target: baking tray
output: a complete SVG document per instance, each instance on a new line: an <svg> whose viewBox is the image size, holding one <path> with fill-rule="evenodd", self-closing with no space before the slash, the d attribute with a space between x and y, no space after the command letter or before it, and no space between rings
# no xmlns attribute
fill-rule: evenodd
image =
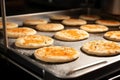
<svg viewBox="0 0 120 80"><path fill-rule="evenodd" d="M100 68L104 67L108 65L116 62L120 60L120 55L113 56L109 57L102 57L92 56L88 55L81 51L81 46L85 43L92 40L107 40L103 38L103 34L105 33L89 33L90 35L91 36L87 39L79 41L70 42L62 41L54 39L53 35L54 35L55 32L40 32L39 30L37 34L41 34L46 35L52 37L55 41L54 40L54 45L59 46L67 46L72 47L79 51L80 55L81 56L77 59L73 61L65 63L54 64L52 63L46 63L36 60L33 56L33 52L34 54L35 49L24 49L16 48L14 44L15 40L16 39L10 39L9 37L8 42L9 46L8 49L14 52L12 55L16 54L20 57L23 58L24 62L30 62L32 66L33 65L36 66L41 69L46 71L58 78L68 79L69 78L75 78L83 75L96 70ZM74 9L58 11L47 12L27 14L11 16L7 16L7 21L10 21L18 23L21 28L23 25L23 21L26 19L45 19L49 21L47 22L53 22L49 19L49 15L54 14L65 14L71 16L73 18L77 18L82 14L88 14L87 9L83 9L79 8L78 9ZM116 16L105 14L107 13L103 13L100 11L95 9L91 9L90 13L99 15L104 19L112 19L119 20L119 18L114 17ZM80 70L68 75L69 71L71 71L73 69L80 67L85 67L87 65L91 65L93 63L100 62L103 61L107 61L107 63L97 65ZM2 32L1 30L0 44L0 46L2 50L4 44L3 40L4 40L2 36ZM117 30L120 28L110 28L112 30L114 29ZM65 28L70 28L66 26L65 26ZM90 23L95 23L93 22L87 22ZM74 28L78 28L80 27L76 27ZM72 28L74 27L69 27Z"/></svg>

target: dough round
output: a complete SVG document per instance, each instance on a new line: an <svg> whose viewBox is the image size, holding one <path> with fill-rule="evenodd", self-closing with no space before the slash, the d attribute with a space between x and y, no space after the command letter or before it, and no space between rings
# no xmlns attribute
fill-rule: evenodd
<svg viewBox="0 0 120 80"><path fill-rule="evenodd" d="M114 26L112 27L116 26L120 26L120 22L115 20L97 20L96 23L99 24L107 26L112 26L110 27Z"/></svg>
<svg viewBox="0 0 120 80"><path fill-rule="evenodd" d="M84 44L83 43L82 50L88 54L92 55L101 56L111 56L115 55L120 54L120 44L117 43L117 42L102 40L95 40L88 42Z"/></svg>
<svg viewBox="0 0 120 80"><path fill-rule="evenodd" d="M100 16L96 15L87 15L83 14L85 15L80 15L79 18L90 21L94 21L100 19Z"/></svg>
<svg viewBox="0 0 120 80"><path fill-rule="evenodd" d="M78 51L73 48L69 47L61 46L48 46L50 47L46 47L40 48L36 50L35 49L34 55L36 59L47 62L54 63L67 62L77 59L80 55Z"/></svg>
<svg viewBox="0 0 120 80"><path fill-rule="evenodd" d="M62 30L55 33L54 37L57 39L65 41L74 41L81 40L85 39L89 37L89 35L86 31L77 29L65 29L67 30Z"/></svg>
<svg viewBox="0 0 120 80"><path fill-rule="evenodd" d="M50 19L53 20L59 20L70 19L70 16L66 15L54 14L56 15L50 15Z"/></svg>
<svg viewBox="0 0 120 80"><path fill-rule="evenodd" d="M88 23L84 20L80 19L66 19L62 21L62 24L70 26L78 26L87 24Z"/></svg>
<svg viewBox="0 0 120 80"><path fill-rule="evenodd" d="M29 19L31 20L26 20L22 23L25 25L31 26L35 26L39 24L47 24L48 22L48 21L44 19L41 19L37 20L39 19L34 20L33 18L33 20Z"/></svg>
<svg viewBox="0 0 120 80"><path fill-rule="evenodd" d="M17 28L18 26L18 24L13 22L6 22L6 28L8 29L13 28ZM3 25L1 20L0 23L0 29L3 29Z"/></svg>
<svg viewBox="0 0 120 80"><path fill-rule="evenodd" d="M48 46L52 45L54 41L51 37L40 35L27 35L29 36L20 37L16 39L15 44L17 47L24 48L37 48L41 47Z"/></svg>
<svg viewBox="0 0 120 80"><path fill-rule="evenodd" d="M7 29L7 36L10 38L16 38L28 35L33 35L37 33L36 30L32 29L33 28L23 27L19 27L17 28Z"/></svg>
<svg viewBox="0 0 120 80"><path fill-rule="evenodd" d="M109 31L105 33L104 36L106 39L116 41L120 41L120 31Z"/></svg>
<svg viewBox="0 0 120 80"><path fill-rule="evenodd" d="M109 30L109 28L107 26L95 24L86 24L88 25L84 25L80 26L80 29L82 29L88 32L104 32Z"/></svg>
<svg viewBox="0 0 120 80"><path fill-rule="evenodd" d="M64 29L64 26L62 24L58 23L50 23L46 24L40 24L36 26L36 29L42 31L56 31Z"/></svg>

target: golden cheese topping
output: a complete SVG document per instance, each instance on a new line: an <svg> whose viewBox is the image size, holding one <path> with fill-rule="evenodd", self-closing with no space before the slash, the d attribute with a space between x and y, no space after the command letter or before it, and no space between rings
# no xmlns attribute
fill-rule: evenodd
<svg viewBox="0 0 120 80"><path fill-rule="evenodd" d="M12 38L16 38L28 35L33 35L37 33L36 30L32 29L33 28L23 27L18 27L20 28L7 29L7 33L8 37Z"/></svg>
<svg viewBox="0 0 120 80"><path fill-rule="evenodd" d="M120 41L120 31L108 31L110 32L106 32L104 35L104 37L110 40L119 41Z"/></svg>
<svg viewBox="0 0 120 80"><path fill-rule="evenodd" d="M13 28L17 28L18 26L18 24L13 22L6 22L6 28L8 29ZM3 27L2 21L0 21L0 29L4 28Z"/></svg>
<svg viewBox="0 0 120 80"><path fill-rule="evenodd" d="M30 36L26 36L25 35L23 44L26 45L30 44L31 43L39 44L44 43L47 41L50 41L52 39L50 38L45 36L33 35L28 35Z"/></svg>
<svg viewBox="0 0 120 80"><path fill-rule="evenodd" d="M110 42L98 41L94 42L96 41L90 43L90 49L94 51L99 50L97 49L101 50L104 49L110 51L108 50L113 50L120 49L120 46L117 46L116 43L112 42Z"/></svg>
<svg viewBox="0 0 120 80"><path fill-rule="evenodd" d="M39 48L40 47L52 45L54 40L51 38L47 36L39 35L27 35L29 36L20 37L16 40L15 44L17 47L26 48Z"/></svg>
<svg viewBox="0 0 120 80"><path fill-rule="evenodd" d="M61 56L72 57L75 53L76 55L76 50L72 48L64 47L54 47L50 46L52 47L46 47L43 49L41 49L37 50L37 54L38 53L42 50L44 50L45 53L44 56Z"/></svg>
<svg viewBox="0 0 120 80"><path fill-rule="evenodd" d="M106 32L106 35L110 36L114 35L118 37L120 37L120 31L108 31L110 32Z"/></svg>
<svg viewBox="0 0 120 80"><path fill-rule="evenodd" d="M109 28L107 26L94 24L89 24L81 26L80 25L80 29L82 29L88 32L103 32L108 31Z"/></svg>
<svg viewBox="0 0 120 80"><path fill-rule="evenodd" d="M65 35L67 35L71 37L78 38L88 35L81 32L81 34L78 29L78 31L74 29L70 29L72 30L64 30L60 32L63 33Z"/></svg>
<svg viewBox="0 0 120 80"><path fill-rule="evenodd" d="M82 46L82 50L85 52L89 54L100 56L106 56L115 55L120 53L120 45L117 43L112 41L98 40L93 40L95 41L91 41L86 43Z"/></svg>
<svg viewBox="0 0 120 80"><path fill-rule="evenodd" d="M75 59L79 57L79 55L78 51L71 47L59 46L48 46L50 47L45 47L37 49L34 54L37 59L47 62L67 62Z"/></svg>
<svg viewBox="0 0 120 80"><path fill-rule="evenodd" d="M25 33L30 31L34 29L29 28L25 27L27 28L23 27L25 28L20 28L8 29L6 30L9 32L20 33L18 32L22 33Z"/></svg>
<svg viewBox="0 0 120 80"><path fill-rule="evenodd" d="M98 25L85 25L85 27L90 29L94 29L97 28L95 29L104 28Z"/></svg>
<svg viewBox="0 0 120 80"><path fill-rule="evenodd" d="M56 31L55 38L62 40L70 41L81 40L89 37L89 35L86 31L77 29L65 29L67 30L62 30L58 32L57 33Z"/></svg>

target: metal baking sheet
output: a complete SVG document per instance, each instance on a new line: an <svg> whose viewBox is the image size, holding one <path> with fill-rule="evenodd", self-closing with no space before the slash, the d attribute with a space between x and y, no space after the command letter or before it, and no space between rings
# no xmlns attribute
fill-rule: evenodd
<svg viewBox="0 0 120 80"><path fill-rule="evenodd" d="M55 41L54 40L54 45L59 46L67 46L72 47L79 51L80 55L81 56L77 59L73 61L65 63L54 64L46 63L36 60L33 56L35 49L24 49L16 48L14 44L15 40L16 39L8 39L9 48L13 51L15 51L15 54L19 54L27 58L26 60L28 59L33 63L35 63L32 65L35 65L49 72L53 75L59 78L73 78L87 74L87 73L95 70L108 65L120 60L120 55L113 56L109 57L102 57L92 56L88 55L81 51L81 49L80 49L83 44L92 40L107 40L103 38L103 34L105 33L89 33L90 35L91 36L87 39L79 41L70 42L62 41L54 39L53 34L54 36L55 32L40 32L39 30L37 34L41 34L46 35L52 37ZM18 23L21 28L23 25L23 21L26 19L45 19L49 21L47 22L53 22L49 19L49 15L54 14L65 14L71 16L73 18L77 18L82 14L87 14L87 10L79 9L72 9L68 10L58 11L47 12L37 13L29 14L17 15L13 16L9 16L7 17L7 21L10 21ZM69 75L66 74L73 69L80 67L85 67L83 66L89 65L93 63L99 62L100 61L107 61L107 63L102 64L91 67L78 71L75 72ZM118 20L118 19L112 16L109 16L100 12L98 11L100 10L91 10L91 14L94 14L92 13L99 15L103 18L115 19ZM4 37L0 38L0 44L3 44L3 38ZM113 29L117 30L120 28L110 28L110 29L114 30ZM93 22L87 22L90 23L95 23ZM64 26L66 27L64 28L70 28L68 27ZM0 35L2 36L2 31ZM76 28L80 28L78 27L73 27ZM72 26L71 28L73 28Z"/></svg>

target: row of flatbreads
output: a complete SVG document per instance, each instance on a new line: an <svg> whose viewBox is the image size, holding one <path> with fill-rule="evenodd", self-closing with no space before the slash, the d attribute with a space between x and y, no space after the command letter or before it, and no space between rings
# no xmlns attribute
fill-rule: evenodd
<svg viewBox="0 0 120 80"><path fill-rule="evenodd" d="M57 20L55 21L62 21L60 22L64 25L75 27L75 26L79 26L87 24L87 21L93 21L98 24L106 26L117 27L115 26L120 26L120 22L116 20L104 19L103 20L100 16L96 15L80 15L78 19L76 18L71 18L70 16L64 15L50 15L49 18L51 21ZM47 24L48 22L48 20L42 19L36 19L38 20L34 19L27 19L29 20L24 20L23 23L23 25L28 26L35 26L39 24ZM8 27L6 28L14 28L18 27L18 24L11 22L7 22L6 26ZM0 22L0 29L4 28L2 26L2 22Z"/></svg>
<svg viewBox="0 0 120 80"><path fill-rule="evenodd" d="M34 28L26 27L19 27L15 28L7 29L7 33L8 37L12 38L16 38L28 35L33 35L37 33L37 30L43 31L56 31L54 37L57 39L65 41L71 41L82 40L88 38L89 38L89 32L95 33L98 32L96 33L101 32L105 32L104 37L104 38L115 41L120 41L120 32L119 30L115 31L109 31L109 28L105 26L96 24L88 24L80 26L80 29L64 29L64 26L62 24L58 23L47 23L49 24L44 24L40 25L40 24L36 26L36 29L38 30L32 29Z"/></svg>
<svg viewBox="0 0 120 80"><path fill-rule="evenodd" d="M81 50L88 54L92 55L101 56L109 56L116 55L120 53L120 44L116 42L113 42L116 41L120 41L120 31L112 31L108 31L109 29L107 26L119 26L120 24L120 22L118 21L112 21L114 22L103 20L97 20L98 18L96 19L98 24L87 24L85 20L81 19L72 19L68 17L68 19L63 20L62 21L63 24L59 23L49 23L45 20L27 20L22 24L27 25L34 26L34 28L28 27L17 27L19 26L15 23L8 22L7 25L8 26L9 26L7 30L7 34L9 38L14 38L16 39L15 43L16 47L23 48L29 48L29 49L33 48L37 48L34 53L35 58L42 61L55 63L62 62L68 62L76 59L80 57L80 53L75 48L64 46L54 46L54 39L48 36L43 35L39 35L37 34L37 30L39 31L58 31L56 32L55 32L54 37L55 38L59 40L66 41L74 41L83 40L89 38L89 32L105 32L104 37L109 40L114 40L115 41L111 41L103 40L96 40L85 43L81 48ZM74 26L78 26L79 24L80 28L78 29L65 29L64 25ZM107 25L104 23L105 24L100 24L100 21L101 21L108 23ZM65 16L60 16L60 18L56 19L58 20L61 18L63 19L64 17ZM54 18L55 18L55 16L51 16ZM53 20L52 17L51 19ZM107 30L108 32L106 32ZM12 27L13 26L15 27Z"/></svg>

